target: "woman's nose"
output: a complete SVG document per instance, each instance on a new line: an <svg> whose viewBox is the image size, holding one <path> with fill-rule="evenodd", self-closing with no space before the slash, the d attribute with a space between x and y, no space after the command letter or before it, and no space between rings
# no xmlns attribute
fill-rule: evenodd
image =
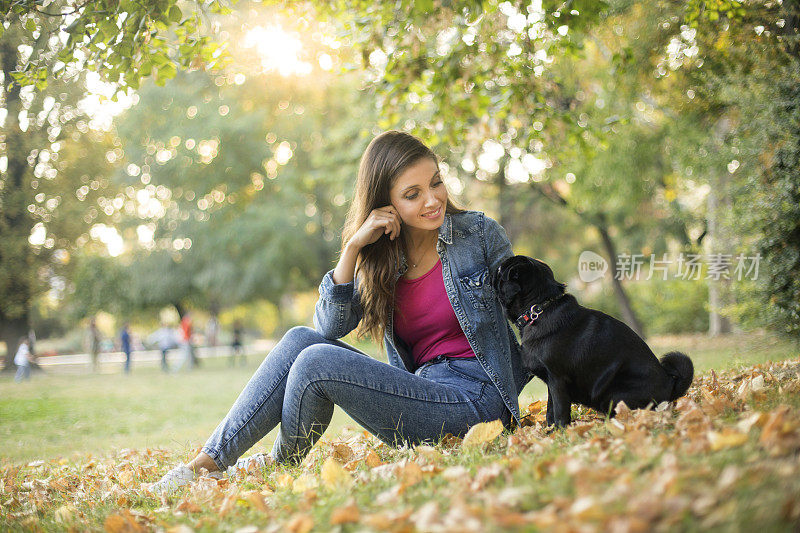
<svg viewBox="0 0 800 533"><path fill-rule="evenodd" d="M432 190L429 190L426 197L425 201L425 205L429 207L434 207L437 205L438 201L435 194Z"/></svg>

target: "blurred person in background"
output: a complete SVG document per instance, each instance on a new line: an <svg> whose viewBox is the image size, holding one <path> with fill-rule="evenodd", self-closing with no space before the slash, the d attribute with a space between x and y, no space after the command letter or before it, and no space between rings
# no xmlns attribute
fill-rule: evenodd
<svg viewBox="0 0 800 533"><path fill-rule="evenodd" d="M129 323L125 322L120 331L120 340L121 350L125 355L125 360L124 371L126 374L130 373L132 352L132 342L129 327Z"/></svg>
<svg viewBox="0 0 800 533"><path fill-rule="evenodd" d="M219 327L219 323L215 315L211 315L206 325L206 345L213 348L213 354L216 355L216 350L218 338Z"/></svg>
<svg viewBox="0 0 800 533"><path fill-rule="evenodd" d="M246 363L246 356L243 349L243 328L240 320L235 320L233 327L233 335L231 347L231 357L228 364L232 367L234 366L237 355L241 356L240 363L243 367Z"/></svg>
<svg viewBox="0 0 800 533"><path fill-rule="evenodd" d="M148 338L148 343L152 344L156 344L161 353L161 370L168 373L169 369L167 359L167 351L177 347L176 336L174 331L166 323L162 322L160 328L151 334Z"/></svg>
<svg viewBox="0 0 800 533"><path fill-rule="evenodd" d="M199 361L196 356L193 344L193 326L191 314L188 310L183 316L181 320L181 345L183 357L181 361L175 370L178 371L185 367L190 369L199 367Z"/></svg>
<svg viewBox="0 0 800 533"><path fill-rule="evenodd" d="M18 383L24 380L30 379L30 366L33 361L33 357L29 347L29 341L28 337L24 336L19 339L19 345L14 360L17 370L14 381Z"/></svg>
<svg viewBox="0 0 800 533"><path fill-rule="evenodd" d="M101 340L100 333L96 323L96 318L93 316L90 320L88 332L88 345L90 353L92 371L97 373L99 365L99 356Z"/></svg>

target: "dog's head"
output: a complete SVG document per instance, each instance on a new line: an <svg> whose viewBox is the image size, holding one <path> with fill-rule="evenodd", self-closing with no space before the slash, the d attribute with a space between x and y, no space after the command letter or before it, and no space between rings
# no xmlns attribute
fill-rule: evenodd
<svg viewBox="0 0 800 533"><path fill-rule="evenodd" d="M541 303L562 294L566 285L555 280L553 272L547 264L536 259L520 255L509 258L502 262L498 269L490 274L491 285L506 310L509 319L515 320L534 304Z"/></svg>

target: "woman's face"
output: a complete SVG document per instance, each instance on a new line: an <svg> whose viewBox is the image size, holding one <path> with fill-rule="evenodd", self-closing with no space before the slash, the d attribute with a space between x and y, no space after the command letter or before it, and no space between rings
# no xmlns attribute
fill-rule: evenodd
<svg viewBox="0 0 800 533"><path fill-rule="evenodd" d="M435 161L427 157L423 157L398 176L390 189L390 202L396 208L403 223L406 227L424 230L437 230L444 220L444 216L448 195Z"/></svg>

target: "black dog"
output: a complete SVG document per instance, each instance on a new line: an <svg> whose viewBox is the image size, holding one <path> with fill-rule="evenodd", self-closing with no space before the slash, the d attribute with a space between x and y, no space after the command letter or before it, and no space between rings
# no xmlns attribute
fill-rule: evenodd
<svg viewBox="0 0 800 533"><path fill-rule="evenodd" d="M575 402L612 415L614 406L622 400L629 408L641 408L676 399L685 394L693 379L693 365L688 356L679 352L667 353L659 361L644 341L624 323L602 312L581 306L572 295L565 293L566 285L556 281L552 271L545 263L525 256L515 256L505 260L491 276L491 283L509 317L520 328L523 366L548 385L547 423L564 426L570 423L571 402Z"/></svg>

